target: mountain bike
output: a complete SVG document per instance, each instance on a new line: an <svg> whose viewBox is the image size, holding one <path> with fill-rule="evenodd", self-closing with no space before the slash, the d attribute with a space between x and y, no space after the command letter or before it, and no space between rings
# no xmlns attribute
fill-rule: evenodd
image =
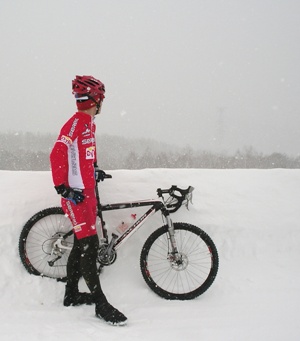
<svg viewBox="0 0 300 341"><path fill-rule="evenodd" d="M103 267L113 264L117 258L117 251L125 242L135 232L155 213L160 212L164 221L164 225L156 229L146 240L142 248L140 256L140 270L145 281L151 290L161 297L172 300L188 300L193 299L202 294L211 286L217 274L219 265L218 253L214 243L207 233L198 227L188 223L178 222L173 222L169 215L179 210L182 205L188 206L192 199L193 186L183 189L174 185L167 189L157 188L158 199L144 200L107 204L101 204L98 188L96 185L97 209L98 213L96 225L100 243L97 259L97 266L100 274ZM58 280L66 280L66 266L68 257L72 248L74 235L70 220L64 213L61 207L51 207L40 211L31 217L26 223L22 229L19 240L19 254L23 265L30 274L54 278ZM102 213L106 211L119 210L128 208L142 208L144 213L121 233L112 233L110 237ZM105 178L111 178L110 174L105 174Z"/></svg>

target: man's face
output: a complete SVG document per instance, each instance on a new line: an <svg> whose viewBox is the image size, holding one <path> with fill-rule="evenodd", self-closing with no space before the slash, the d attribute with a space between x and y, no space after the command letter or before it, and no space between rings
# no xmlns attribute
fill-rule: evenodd
<svg viewBox="0 0 300 341"><path fill-rule="evenodd" d="M96 105L95 109L96 108L95 116L96 115L97 115L101 113L102 106L103 100L100 100L98 110Z"/></svg>

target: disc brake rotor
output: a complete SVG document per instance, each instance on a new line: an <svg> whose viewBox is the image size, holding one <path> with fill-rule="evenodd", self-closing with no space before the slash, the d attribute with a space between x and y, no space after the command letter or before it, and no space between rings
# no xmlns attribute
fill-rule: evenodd
<svg viewBox="0 0 300 341"><path fill-rule="evenodd" d="M182 271L186 269L189 263L188 258L185 254L181 253L179 253L175 255L170 254L168 255L168 259L170 263L171 268L177 271Z"/></svg>

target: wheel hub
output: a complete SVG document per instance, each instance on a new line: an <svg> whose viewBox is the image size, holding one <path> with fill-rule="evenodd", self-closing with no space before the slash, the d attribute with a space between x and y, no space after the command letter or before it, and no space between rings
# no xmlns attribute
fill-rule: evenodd
<svg viewBox="0 0 300 341"><path fill-rule="evenodd" d="M168 259L170 263L171 268L174 270L178 271L182 271L186 269L189 263L188 258L185 254L181 253L177 253L176 255L169 254Z"/></svg>

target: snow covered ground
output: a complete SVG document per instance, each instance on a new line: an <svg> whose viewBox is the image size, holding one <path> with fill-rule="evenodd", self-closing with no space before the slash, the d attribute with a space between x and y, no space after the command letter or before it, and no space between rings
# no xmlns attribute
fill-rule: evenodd
<svg viewBox="0 0 300 341"><path fill-rule="evenodd" d="M184 207L173 215L173 220L189 222L203 228L215 242L219 252L220 262L219 272L214 283L206 293L193 301L167 301L155 295L145 284L139 269L139 255L145 238L157 227L162 226L160 214L155 215L119 250L117 262L105 270L101 277L103 289L111 302L128 316L127 327L112 327L95 318L93 306L63 307L64 284L53 280L29 275L22 266L18 254L18 238L23 225L34 213L46 207L59 205L59 198L54 192L50 172L18 172L0 171L1 204L0 209L0 291L1 295L0 324L0 340L52 340L76 341L95 340L152 340L202 340L209 341L300 340L300 275L299 271L300 251L300 170L192 170L149 169L133 171L112 171L113 179L101 184L102 199L104 203L128 200L156 198L156 188L176 184L182 187L195 186L193 204L188 212Z"/></svg>

